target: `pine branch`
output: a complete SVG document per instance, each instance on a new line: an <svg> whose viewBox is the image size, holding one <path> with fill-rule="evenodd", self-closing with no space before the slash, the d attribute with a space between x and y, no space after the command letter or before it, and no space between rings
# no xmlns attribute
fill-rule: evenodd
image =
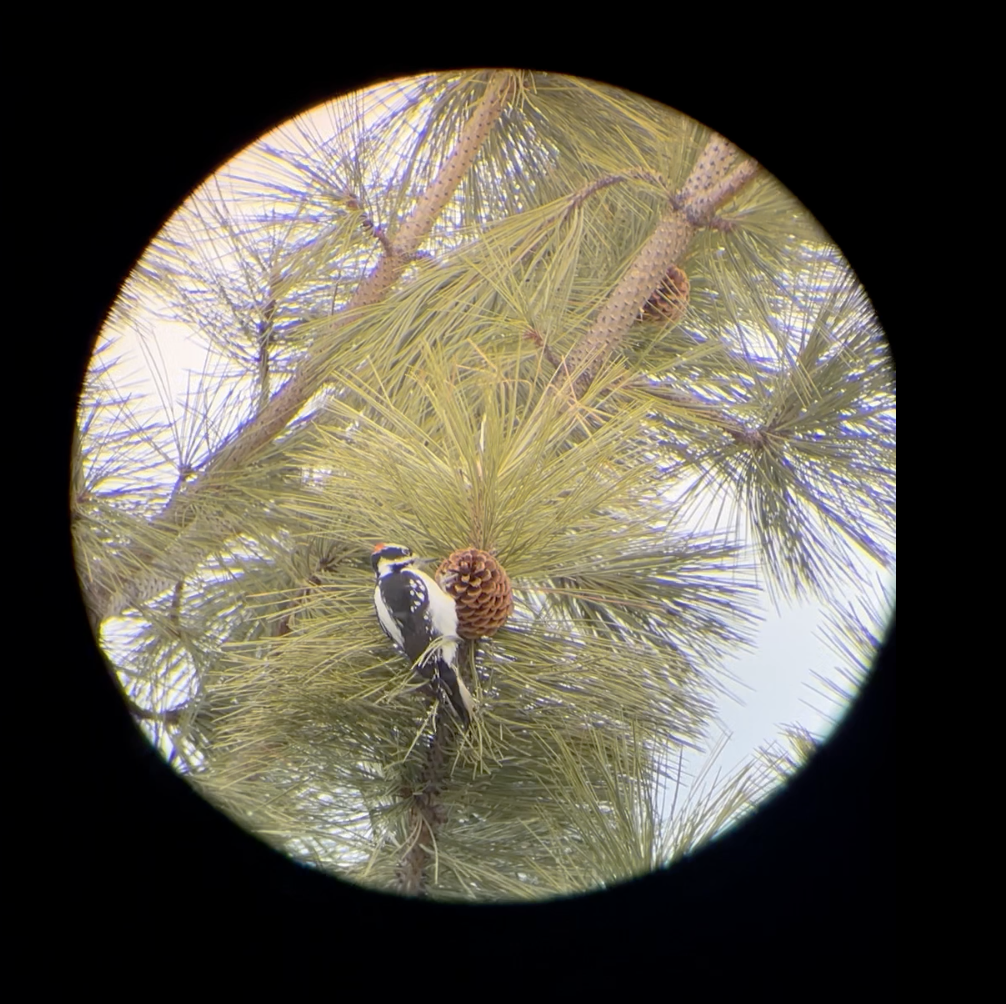
<svg viewBox="0 0 1006 1004"><path fill-rule="evenodd" d="M401 794L408 802L408 840L396 871L397 891L418 896L426 894L430 886L436 886L436 876L429 874L431 868L436 869L436 837L446 819L446 811L442 799L442 789L448 779L445 745L448 731L451 727L444 716L438 716L436 731L430 740L416 790L403 790Z"/></svg>
<svg viewBox="0 0 1006 1004"><path fill-rule="evenodd" d="M627 335L647 300L653 295L671 267L682 260L693 238L699 229L712 223L715 210L753 178L760 165L748 157L730 169L738 150L723 137L713 134L680 192L671 198L666 213L600 311L594 323L568 354L565 363L566 370L577 375L575 385L577 393L582 393L596 375L600 367Z"/></svg>
<svg viewBox="0 0 1006 1004"><path fill-rule="evenodd" d="M92 625L129 607L147 601L187 574L206 553L205 541L227 527L215 526L209 534L195 515L203 501L221 486L227 473L248 464L260 450L282 432L305 403L321 388L328 375L323 362L334 335L363 309L382 301L393 287L470 168L501 113L513 86L512 73L498 72L491 77L484 94L435 179L417 201L412 214L402 223L393 239L382 244L386 250L371 273L360 284L345 306L318 336L292 378L266 404L217 450L201 472L154 520L154 529L179 534L163 554L137 553L137 563L144 566L144 573L125 582L103 581L99 573L84 584Z"/></svg>

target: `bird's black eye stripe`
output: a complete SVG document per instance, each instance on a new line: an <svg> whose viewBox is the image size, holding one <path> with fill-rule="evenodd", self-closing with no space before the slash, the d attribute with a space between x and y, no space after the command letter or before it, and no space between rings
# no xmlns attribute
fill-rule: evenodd
<svg viewBox="0 0 1006 1004"><path fill-rule="evenodd" d="M384 544L386 545L378 545L374 550L371 556L371 563L374 570L377 571L381 562L386 561L394 562L400 560L412 558L412 552L410 548L399 545Z"/></svg>

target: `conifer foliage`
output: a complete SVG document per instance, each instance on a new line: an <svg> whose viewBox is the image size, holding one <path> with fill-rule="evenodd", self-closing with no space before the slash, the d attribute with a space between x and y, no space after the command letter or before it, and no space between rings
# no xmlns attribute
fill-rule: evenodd
<svg viewBox="0 0 1006 1004"><path fill-rule="evenodd" d="M351 95L268 136L200 188L152 242L112 310L81 398L71 506L78 567L89 616L137 720L177 769L221 810L294 857L378 888L443 898L522 899L605 885L666 863L748 811L783 768L748 766L713 794L676 798L681 750L703 743L717 699L728 687L723 661L748 639L757 592L830 598L866 561L890 568L894 558L894 389L881 330L848 265L805 208L730 141L662 106L596 83L554 75L496 71L431 75ZM389 645L375 618L370 551L381 540L409 546L435 569L455 551L489 553L508 577L513 613L492 636L463 641L460 670L478 705L465 730ZM133 386L117 356L126 344L141 348L153 383ZM181 390L170 375L181 346L200 347Z"/></svg>

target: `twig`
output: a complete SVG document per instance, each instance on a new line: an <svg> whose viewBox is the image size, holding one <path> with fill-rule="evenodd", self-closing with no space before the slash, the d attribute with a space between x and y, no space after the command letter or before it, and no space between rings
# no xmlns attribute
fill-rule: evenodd
<svg viewBox="0 0 1006 1004"><path fill-rule="evenodd" d="M157 712L141 707L127 695L123 695L130 711L137 719L157 721L169 725L179 724L188 702L163 712Z"/></svg>
<svg viewBox="0 0 1006 1004"><path fill-rule="evenodd" d="M595 179L585 185L570 197L566 213L580 206L591 196L597 192L618 183L631 180L638 180L647 181L666 189L666 182L659 174L638 170L634 170Z"/></svg>
<svg viewBox="0 0 1006 1004"><path fill-rule="evenodd" d="M763 430L749 428L714 404L702 400L685 392L653 384L640 378L633 382L633 386L647 392L653 396L679 406L691 413L728 433L735 441L753 448L760 448L766 444Z"/></svg>
<svg viewBox="0 0 1006 1004"><path fill-rule="evenodd" d="M322 585L321 573L331 570L338 562L336 551L337 545L333 545L324 556L317 561L314 573L307 577L305 586L299 589L286 603L287 608L276 624L274 631L274 636L282 636L288 634L292 629L292 624L298 607L302 607L313 591Z"/></svg>

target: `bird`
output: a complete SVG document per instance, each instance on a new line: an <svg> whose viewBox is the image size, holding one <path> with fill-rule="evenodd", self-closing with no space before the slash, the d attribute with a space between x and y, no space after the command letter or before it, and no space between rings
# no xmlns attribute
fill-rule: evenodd
<svg viewBox="0 0 1006 1004"><path fill-rule="evenodd" d="M432 577L415 567L417 559L410 548L394 544L380 543L374 548L371 561L377 578L374 599L378 619L384 632L410 660L415 671L431 682L438 693L445 692L451 705L465 725L469 724L475 708L474 700L457 672L458 644L457 626L458 620L454 599L442 589Z"/></svg>

